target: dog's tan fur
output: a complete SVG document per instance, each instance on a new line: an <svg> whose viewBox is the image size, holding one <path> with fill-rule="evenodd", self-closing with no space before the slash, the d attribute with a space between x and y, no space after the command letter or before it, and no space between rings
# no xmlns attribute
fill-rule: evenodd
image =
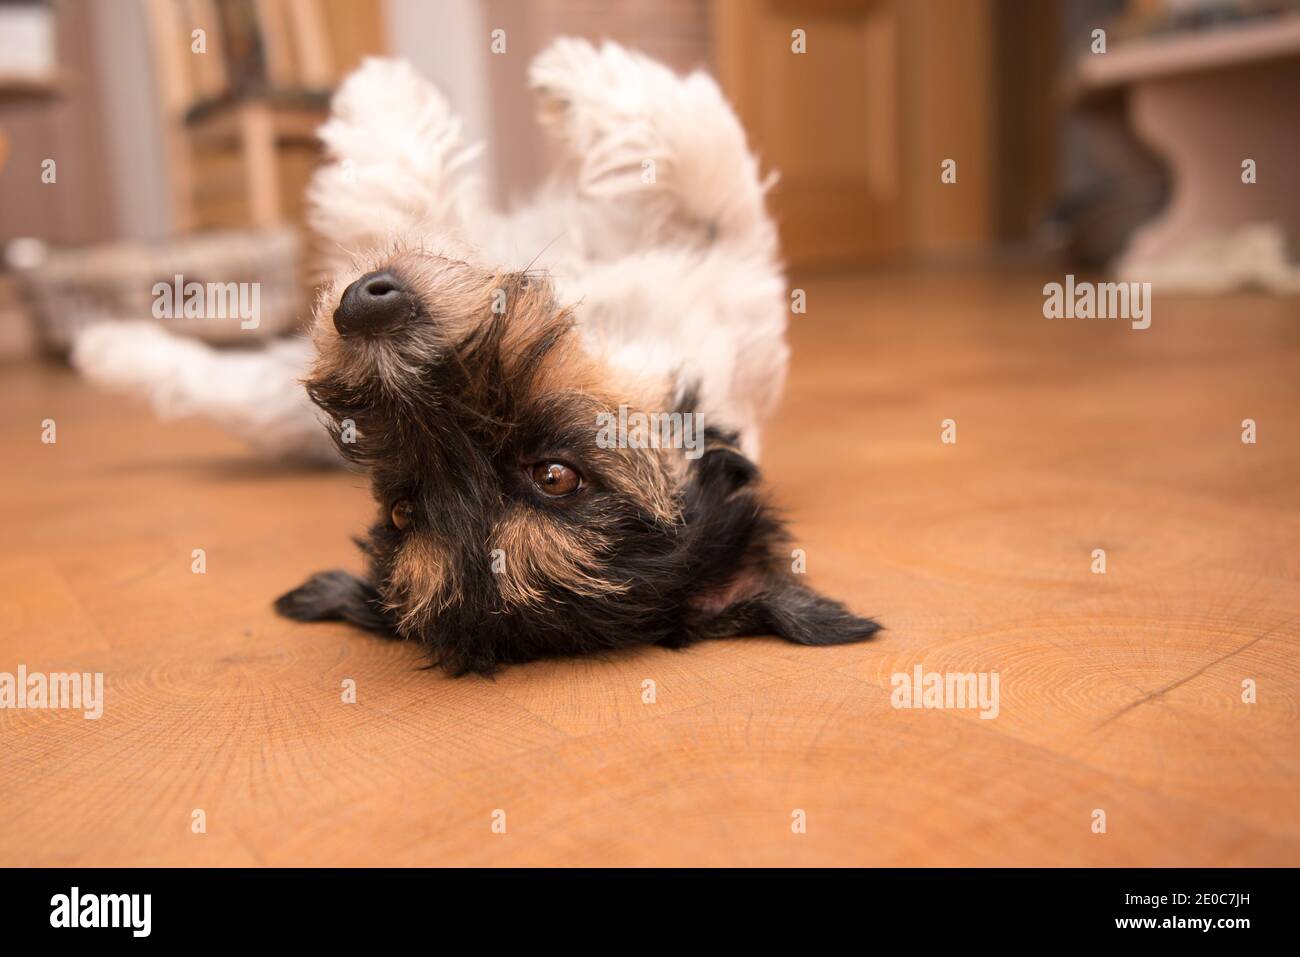
<svg viewBox="0 0 1300 957"><path fill-rule="evenodd" d="M405 537L387 582L385 606L396 614L398 631L404 634L415 634L455 599L457 578L451 552L425 530Z"/></svg>
<svg viewBox="0 0 1300 957"><path fill-rule="evenodd" d="M540 586L546 581L561 582L569 590L577 594L595 597L617 593L626 589L628 584L601 576L601 557L610 544L601 533L578 533L549 521L535 510L515 504L495 526L492 547L499 552L502 563L497 576L502 599L508 605L543 602L545 596Z"/></svg>
<svg viewBox="0 0 1300 957"><path fill-rule="evenodd" d="M549 281L520 273L491 272L452 256L392 246L356 264L359 272L387 270L413 290L423 306L423 332L406 329L402 350L389 343L340 338L331 318L344 289L341 279L323 291L318 301L315 337L319 357L311 379L342 381L358 392L377 387L399 398L418 383L422 366L437 351L457 360L457 352L504 306L506 322L496 346L500 375L514 377L528 352L550 337L544 359L529 367L529 402L566 409L576 423L596 432L598 413L617 414L620 405L643 410L662 408L671 399L669 383L643 381L612 368L587 349L573 328L571 313L557 303ZM502 601L506 606L542 601L548 581L582 596L618 593L626 584L602 576L601 557L608 544L596 529L580 535L553 522L537 510L514 505L495 525L490 548L500 548L505 557L498 579ZM417 528L411 531L395 559L383 593L403 632L417 630L455 599L457 577L453 557L443 544ZM680 449L599 448L594 445L582 451L608 484L637 502L658 521L668 526L680 520L679 490L687 469ZM468 393L461 398L473 403L496 384L470 375Z"/></svg>

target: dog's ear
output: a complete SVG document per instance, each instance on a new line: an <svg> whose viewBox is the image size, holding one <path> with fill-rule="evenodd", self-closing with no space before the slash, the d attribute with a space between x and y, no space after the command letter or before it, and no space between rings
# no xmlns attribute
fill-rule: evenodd
<svg viewBox="0 0 1300 957"><path fill-rule="evenodd" d="M297 588L281 596L275 603L276 610L285 617L302 621L344 620L372 631L388 634L393 630L377 592L370 583L341 569L317 573Z"/></svg>
<svg viewBox="0 0 1300 957"><path fill-rule="evenodd" d="M801 583L779 580L774 573L747 595L704 618L696 627L711 637L724 637L771 634L799 644L812 645L836 645L866 640L882 628L874 619L854 615L839 602L822 595Z"/></svg>
<svg viewBox="0 0 1300 957"><path fill-rule="evenodd" d="M834 645L864 640L882 627L872 619L855 616L839 602L822 595L802 583L790 567L788 541L782 523L771 508L763 502L758 490L759 469L733 447L710 448L694 465L688 487L688 525L693 543L693 578L697 584L689 599L689 631L694 638L773 634L793 642L809 645Z"/></svg>

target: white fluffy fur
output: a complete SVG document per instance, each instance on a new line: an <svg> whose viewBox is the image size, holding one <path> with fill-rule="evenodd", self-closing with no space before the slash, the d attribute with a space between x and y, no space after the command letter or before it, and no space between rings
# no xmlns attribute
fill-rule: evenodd
<svg viewBox="0 0 1300 957"><path fill-rule="evenodd" d="M300 382L309 368L312 354L309 341L301 338L281 340L260 351L216 350L192 338L169 334L148 321L93 324L79 334L73 350L73 365L102 385L148 397L162 418L203 415L216 421L266 455L322 462L337 462L337 454Z"/></svg>
<svg viewBox="0 0 1300 957"><path fill-rule="evenodd" d="M529 80L543 98L543 119L569 147L572 169L548 185L530 205L505 215L485 208L468 168L477 151L462 144L459 124L441 94L403 62L370 58L335 94L332 117L320 130L329 160L310 185L311 225L322 239L329 269L346 269L355 255L381 243L467 244L487 266L546 269L563 302L574 305L586 343L609 361L640 374L676 375L679 382L697 382L704 423L738 430L746 453L757 459L761 425L779 398L787 363L785 286L756 161L746 148L744 133L713 80L701 72L680 78L660 64L616 46L562 38L534 61ZM141 324L93 327L78 341L73 360L92 379L149 393L162 413L211 415L268 451L316 458L327 454L324 434L298 382L311 359L305 343L280 344L255 355L221 353Z"/></svg>

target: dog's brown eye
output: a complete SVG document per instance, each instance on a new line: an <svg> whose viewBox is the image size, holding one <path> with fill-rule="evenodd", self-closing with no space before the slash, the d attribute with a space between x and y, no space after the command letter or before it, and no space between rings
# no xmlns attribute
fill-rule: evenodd
<svg viewBox="0 0 1300 957"><path fill-rule="evenodd" d="M391 511L391 519L394 525L399 529L404 529L409 526L412 520L414 510L412 505L409 501L403 500L394 504Z"/></svg>
<svg viewBox="0 0 1300 957"><path fill-rule="evenodd" d="M581 487L583 477L574 469L565 463L553 461L535 464L531 469L531 479L540 491L551 497L562 497L573 493Z"/></svg>

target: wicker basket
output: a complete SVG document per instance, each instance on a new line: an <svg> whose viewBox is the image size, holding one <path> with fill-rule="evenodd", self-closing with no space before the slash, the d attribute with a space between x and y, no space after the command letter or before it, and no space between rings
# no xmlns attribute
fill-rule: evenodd
<svg viewBox="0 0 1300 957"><path fill-rule="evenodd" d="M282 335L297 329L304 299L299 268L299 239L291 228L260 231L224 231L198 234L158 244L118 243L46 252L38 247L24 247L21 257L9 255L42 344L54 352L67 353L78 330L96 321L152 319L169 330L217 344L247 343Z"/></svg>

